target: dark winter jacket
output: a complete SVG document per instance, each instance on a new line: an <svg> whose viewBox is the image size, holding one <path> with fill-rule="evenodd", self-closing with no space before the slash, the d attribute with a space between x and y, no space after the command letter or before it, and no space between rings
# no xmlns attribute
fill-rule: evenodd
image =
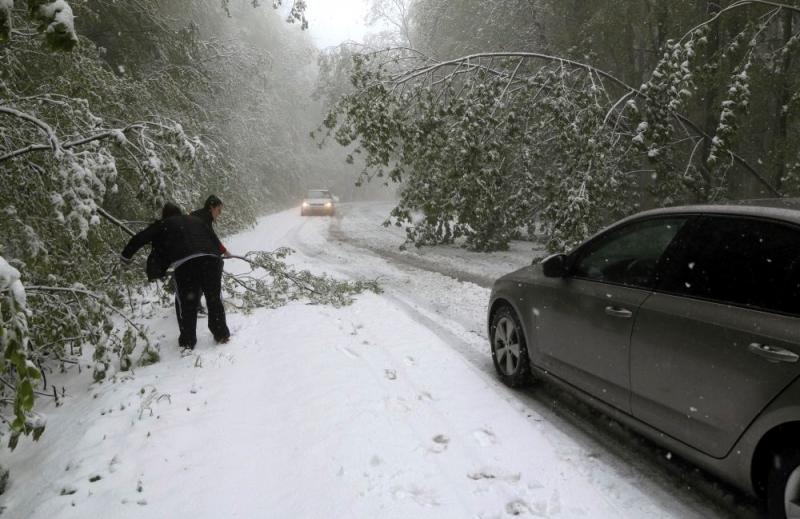
<svg viewBox="0 0 800 519"><path fill-rule="evenodd" d="M151 249L151 251L147 258L145 270L148 281L154 281L166 277L170 264L164 254L163 247L157 246L154 244Z"/></svg>
<svg viewBox="0 0 800 519"><path fill-rule="evenodd" d="M157 258L153 260L148 259L148 279L155 279L164 276L169 266L181 263L190 258L203 255L219 256L218 239L203 221L195 216L185 215L180 215L157 221L131 238L122 252L123 261L130 261L134 254L145 245L151 243Z"/></svg>
<svg viewBox="0 0 800 519"><path fill-rule="evenodd" d="M216 243L218 247L218 251L222 254L228 252L217 236L213 228L214 220L210 208L204 207L191 212L191 216L195 216L203 221L211 232Z"/></svg>

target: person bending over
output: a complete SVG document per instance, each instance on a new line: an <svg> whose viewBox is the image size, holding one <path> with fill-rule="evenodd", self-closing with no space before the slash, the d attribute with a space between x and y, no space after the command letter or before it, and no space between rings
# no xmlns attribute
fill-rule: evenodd
<svg viewBox="0 0 800 519"><path fill-rule="evenodd" d="M136 252L148 243L160 243L164 259L174 271L174 278L177 300L177 313L180 332L179 339L179 347L193 349L197 343L196 332L197 313L201 295L205 295L208 308L208 327L217 343L227 343L230 335L221 298L221 283L222 261L219 248L219 241L208 226L199 218L189 215L178 215L166 218L159 221L132 237L122 251L121 258L124 263L130 263Z"/></svg>

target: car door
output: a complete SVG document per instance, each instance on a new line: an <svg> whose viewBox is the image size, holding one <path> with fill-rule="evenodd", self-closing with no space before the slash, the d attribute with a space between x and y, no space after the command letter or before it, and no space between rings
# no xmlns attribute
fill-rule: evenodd
<svg viewBox="0 0 800 519"><path fill-rule="evenodd" d="M631 351L631 403L634 416L671 436L717 458L725 456L743 432L765 406L800 373L800 256L800 230L787 224L751 218L724 216L703 217L673 262L666 269L654 293L642 305L633 331Z"/></svg>
<svg viewBox="0 0 800 519"><path fill-rule="evenodd" d="M632 327L639 307L649 294L654 282L653 275L656 265L664 251L689 217L679 216L642 219L620 225L588 242L569 257L568 275L563 278L545 278L537 288L534 326L537 348L536 362L567 382L626 412L630 412L629 383L629 345Z"/></svg>

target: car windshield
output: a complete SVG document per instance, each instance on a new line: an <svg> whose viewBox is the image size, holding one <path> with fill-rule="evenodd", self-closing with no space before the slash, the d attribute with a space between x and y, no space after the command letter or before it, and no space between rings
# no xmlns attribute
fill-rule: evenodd
<svg viewBox="0 0 800 519"><path fill-rule="evenodd" d="M307 194L307 198L331 198L330 192L326 190L309 190Z"/></svg>

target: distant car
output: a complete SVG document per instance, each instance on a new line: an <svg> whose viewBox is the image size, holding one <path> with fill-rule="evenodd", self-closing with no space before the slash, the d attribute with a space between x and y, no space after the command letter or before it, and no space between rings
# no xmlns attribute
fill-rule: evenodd
<svg viewBox="0 0 800 519"><path fill-rule="evenodd" d="M333 216L335 213L335 204L336 198L331 194L329 190L321 189L313 189L308 191L306 196L301 205L301 216L319 214Z"/></svg>
<svg viewBox="0 0 800 519"><path fill-rule="evenodd" d="M646 211L616 223L567 254L558 254L497 279L493 288L487 316L493 363L502 381L512 387L523 385L532 373L549 378L663 446L737 486L766 500L770 518L800 517L800 271L800 198L743 202L729 205L692 206Z"/></svg>

